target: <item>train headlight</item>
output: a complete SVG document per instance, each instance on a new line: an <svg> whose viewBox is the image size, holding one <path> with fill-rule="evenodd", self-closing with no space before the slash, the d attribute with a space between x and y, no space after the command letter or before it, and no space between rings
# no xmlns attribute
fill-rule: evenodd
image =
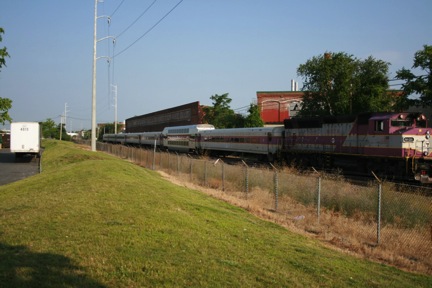
<svg viewBox="0 0 432 288"><path fill-rule="evenodd" d="M425 138L428 139L430 138L430 133L429 129L426 133Z"/></svg>
<svg viewBox="0 0 432 288"><path fill-rule="evenodd" d="M424 156L427 156L429 154L427 153L429 152L425 151L423 153Z"/></svg>

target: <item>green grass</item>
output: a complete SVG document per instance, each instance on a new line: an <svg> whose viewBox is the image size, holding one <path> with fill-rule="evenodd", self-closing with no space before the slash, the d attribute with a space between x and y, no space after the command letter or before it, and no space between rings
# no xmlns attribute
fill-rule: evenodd
<svg viewBox="0 0 432 288"><path fill-rule="evenodd" d="M43 156L43 173L0 187L0 286L13 287L275 287L432 287L432 277L407 273L394 268L351 257L324 247L317 241L295 234L275 224L261 220L238 208L212 198L197 191L190 190L167 182L156 173L102 153L82 150L70 143L51 141L45 143L46 149Z"/></svg>

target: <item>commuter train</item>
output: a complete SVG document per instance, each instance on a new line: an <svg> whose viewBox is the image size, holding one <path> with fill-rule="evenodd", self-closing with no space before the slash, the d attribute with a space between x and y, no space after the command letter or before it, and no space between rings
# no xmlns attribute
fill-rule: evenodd
<svg viewBox="0 0 432 288"><path fill-rule="evenodd" d="M393 179L415 180L425 184L432 184L432 148L429 141L432 128L427 128L426 117L419 113L367 113L356 116L342 117L332 117L300 118L286 119L283 126L250 128L216 129L211 125L204 124L174 127L168 127L160 132L153 132L114 134L104 134L104 142L150 146L155 145L164 149L202 154L209 153L219 156L234 154L238 155L247 154L257 155L271 160L284 159L291 163L304 166L311 166L321 169L340 169L361 174L371 174L371 171L380 176Z"/></svg>

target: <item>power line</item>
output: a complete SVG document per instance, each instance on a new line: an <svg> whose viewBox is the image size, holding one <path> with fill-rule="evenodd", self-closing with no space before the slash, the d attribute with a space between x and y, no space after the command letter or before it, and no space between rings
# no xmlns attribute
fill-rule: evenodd
<svg viewBox="0 0 432 288"><path fill-rule="evenodd" d="M158 0L154 0L138 17L138 18L135 19L129 26L116 36L116 38L118 38L123 34L130 28L145 14L157 1Z"/></svg>
<svg viewBox="0 0 432 288"><path fill-rule="evenodd" d="M126 0L122 0L121 2L113 12L110 16L111 17L115 14L120 7L124 2Z"/></svg>
<svg viewBox="0 0 432 288"><path fill-rule="evenodd" d="M77 118L79 117L68 116L69 119L78 120L87 121L91 119L85 118Z"/></svg>
<svg viewBox="0 0 432 288"><path fill-rule="evenodd" d="M237 108L233 109L233 111L242 111L246 110L251 106L249 105L245 106L244 106Z"/></svg>
<svg viewBox="0 0 432 288"><path fill-rule="evenodd" d="M112 56L114 58L120 55L126 51L130 48L151 31L161 22L174 10L184 1L182 0L181 0L169 11L158 21L149 29L142 35L136 40L124 49L118 53Z"/></svg>
<svg viewBox="0 0 432 288"><path fill-rule="evenodd" d="M387 81L391 82L389 81L402 81L406 79L392 78L394 79L390 79ZM421 78L426 77L429 75L425 74L423 75L415 76L415 78Z"/></svg>

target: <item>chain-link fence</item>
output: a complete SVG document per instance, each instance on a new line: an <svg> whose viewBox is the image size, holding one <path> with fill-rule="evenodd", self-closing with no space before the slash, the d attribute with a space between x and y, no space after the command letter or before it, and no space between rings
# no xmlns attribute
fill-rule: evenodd
<svg viewBox="0 0 432 288"><path fill-rule="evenodd" d="M102 143L98 143L97 149L131 161L150 169L163 171L184 182L218 190L224 195L238 198L246 209L260 211L259 213L283 225L301 230L331 244L360 254L368 258L380 260L399 267L432 274L432 193L429 189L386 182L382 183L375 182L368 185L354 185L344 180L342 176L322 175L313 171L308 174L299 174L296 170L288 168L278 169L274 167L264 168L249 167L244 163L234 165L225 163L222 159L215 160L195 159L188 155Z"/></svg>

